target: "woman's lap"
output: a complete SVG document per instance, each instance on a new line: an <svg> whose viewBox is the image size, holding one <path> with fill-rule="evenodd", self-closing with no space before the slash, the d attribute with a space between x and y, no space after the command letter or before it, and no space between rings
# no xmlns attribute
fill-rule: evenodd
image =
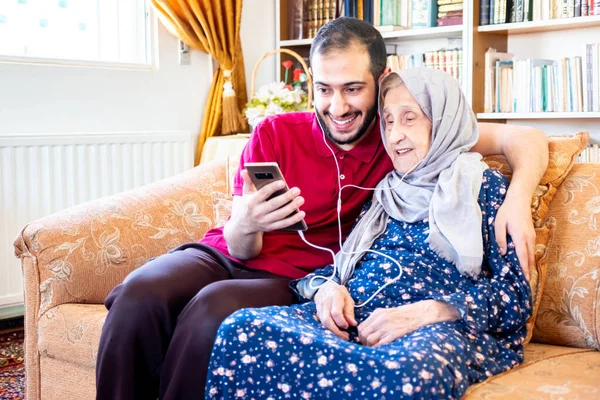
<svg viewBox="0 0 600 400"><path fill-rule="evenodd" d="M367 347L355 342L344 341L325 329L315 317L314 304L309 303L287 307L272 307L240 310L225 320L219 331L210 366L207 393L223 397L232 396L239 390L245 390L247 395L273 397L293 393L300 397L310 394L317 397L354 398L388 393L391 397L414 396L425 389L433 396L457 397L461 395L470 383L484 379L484 371L477 367L478 361L469 341L463 334L458 323L446 323L431 325L418 330L388 345L377 347Z"/></svg>

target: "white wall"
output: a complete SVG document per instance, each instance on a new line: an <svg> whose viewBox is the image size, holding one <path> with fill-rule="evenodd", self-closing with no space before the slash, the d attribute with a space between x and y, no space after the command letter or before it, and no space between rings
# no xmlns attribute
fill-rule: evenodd
<svg viewBox="0 0 600 400"><path fill-rule="evenodd" d="M276 48L275 21L275 0L243 0L241 35L246 73L248 92L250 97L250 86L252 71L256 63L263 54ZM256 88L258 89L261 85L274 81L276 76L276 57L272 56L265 59L260 65L257 72Z"/></svg>
<svg viewBox="0 0 600 400"><path fill-rule="evenodd" d="M600 42L600 27L591 28L581 28L570 30L519 35L510 35L508 41L508 51L521 59L528 58L557 59L565 57L583 56L585 52L585 44ZM527 120L509 121L510 124L529 125L542 130L548 135L558 135L571 134L585 129L591 133L591 143L600 143L600 119L571 119L557 120Z"/></svg>

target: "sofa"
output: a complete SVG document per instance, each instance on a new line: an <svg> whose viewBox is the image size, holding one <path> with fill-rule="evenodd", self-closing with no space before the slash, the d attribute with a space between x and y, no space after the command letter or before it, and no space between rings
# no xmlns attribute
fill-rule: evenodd
<svg viewBox="0 0 600 400"><path fill-rule="evenodd" d="M103 303L108 293L132 271L152 258L186 242L198 240L208 229L226 221L231 205L231 181L237 167L235 159L203 164L181 175L133 190L70 208L26 225L15 241L15 254L21 259L25 290L26 382L27 400L95 399L95 365L100 332L107 313ZM600 220L600 165L573 163L559 188L555 188L544 219L553 229L546 245L539 248L547 267L538 277L544 285L531 342L526 345L524 364L469 388L465 399L496 398L527 399L600 399Z"/></svg>

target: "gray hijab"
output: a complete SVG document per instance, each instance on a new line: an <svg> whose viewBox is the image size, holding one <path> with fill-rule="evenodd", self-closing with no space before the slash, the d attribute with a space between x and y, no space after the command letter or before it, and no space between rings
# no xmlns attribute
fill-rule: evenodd
<svg viewBox="0 0 600 400"><path fill-rule="evenodd" d="M459 272L467 276L474 277L480 273L483 259L483 245L481 228L482 216L478 201L483 173L487 167L480 154L468 152L478 139L477 122L472 110L460 88L458 81L443 71L429 68L416 68L395 72L400 78L432 123L432 133L430 150L420 164L401 181L402 174L392 170L377 186L371 206L353 230L336 257L337 269L335 279L338 283L346 284L353 274L355 266L377 238L386 230L388 217L401 221L412 223L429 218L429 235L426 241L439 256L455 265ZM299 292L311 299L316 290L309 287L319 284L317 279L310 286L306 279L298 284ZM380 118L382 139L385 143L385 118ZM383 106L380 92L379 107L380 116ZM390 79L391 73L382 82Z"/></svg>

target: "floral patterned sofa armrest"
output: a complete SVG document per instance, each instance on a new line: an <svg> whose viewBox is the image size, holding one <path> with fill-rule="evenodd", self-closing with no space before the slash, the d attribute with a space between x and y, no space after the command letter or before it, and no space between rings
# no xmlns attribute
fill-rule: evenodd
<svg viewBox="0 0 600 400"><path fill-rule="evenodd" d="M151 259L183 243L199 240L215 223L215 199L225 198L230 192L229 165L225 162L215 161L197 167L177 176L129 191L76 206L35 221L25 226L14 244L16 256L21 258L25 284L25 295L26 307L40 316L48 309L64 303L102 303L110 291L132 271Z"/></svg>

